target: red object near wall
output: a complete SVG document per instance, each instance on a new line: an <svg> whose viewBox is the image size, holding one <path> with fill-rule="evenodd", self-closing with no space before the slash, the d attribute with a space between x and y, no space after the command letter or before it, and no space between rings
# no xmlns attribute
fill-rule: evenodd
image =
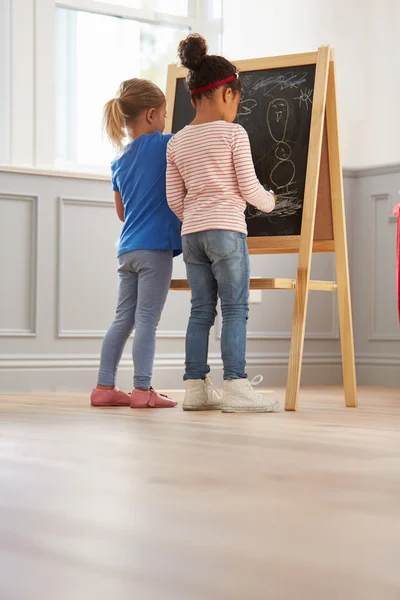
<svg viewBox="0 0 400 600"><path fill-rule="evenodd" d="M397 267L396 265L397 273L397 282L398 304L398 310L399 322L400 320L400 203L394 209L393 214L398 218L397 225L397 236L396 253Z"/></svg>

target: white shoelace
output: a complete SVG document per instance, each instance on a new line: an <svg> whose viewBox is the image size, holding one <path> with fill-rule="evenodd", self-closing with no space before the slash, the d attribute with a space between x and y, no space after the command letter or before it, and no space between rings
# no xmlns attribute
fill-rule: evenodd
<svg viewBox="0 0 400 600"><path fill-rule="evenodd" d="M262 383L263 381L263 377L260 373L259 375L256 375L250 382L250 383L252 386L256 386Z"/></svg>
<svg viewBox="0 0 400 600"><path fill-rule="evenodd" d="M214 384L212 380L210 375L207 375L206 378L206 385L210 387L219 397L221 396L219 391Z"/></svg>
<svg viewBox="0 0 400 600"><path fill-rule="evenodd" d="M259 375L255 376L249 383L251 387L253 386L257 386L263 382L263 377L260 373ZM257 396L262 397L265 401L265 393L269 394L272 393L272 390L264 390L262 395L256 392ZM270 403L272 402L270 399Z"/></svg>

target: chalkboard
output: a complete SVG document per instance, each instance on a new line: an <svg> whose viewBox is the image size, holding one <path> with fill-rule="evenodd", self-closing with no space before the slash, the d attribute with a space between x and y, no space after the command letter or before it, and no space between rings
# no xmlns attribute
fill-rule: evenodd
<svg viewBox="0 0 400 600"><path fill-rule="evenodd" d="M257 176L264 186L275 191L278 197L277 207L269 216L248 205L246 212L246 220L250 237L300 235L305 183L316 64L309 65L247 71L239 73L242 84L242 97L238 112L237 120L248 132ZM333 239L330 203L329 175L327 159L326 136L324 136L319 191L314 239ZM177 132L193 120L195 113L183 78L178 78L176 82L175 99L172 123L172 132Z"/></svg>

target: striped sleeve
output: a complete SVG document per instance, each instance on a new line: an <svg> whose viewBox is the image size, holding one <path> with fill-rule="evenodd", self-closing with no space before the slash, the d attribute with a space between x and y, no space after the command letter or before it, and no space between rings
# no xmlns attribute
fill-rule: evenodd
<svg viewBox="0 0 400 600"><path fill-rule="evenodd" d="M273 194L263 188L256 175L252 158L250 144L248 135L243 127L237 127L233 135L232 147L233 161L240 192L245 201L254 206L263 212L268 213L274 209L275 205L275 198Z"/></svg>
<svg viewBox="0 0 400 600"><path fill-rule="evenodd" d="M184 201L186 194L186 190L184 182L178 168L173 159L173 152L172 147L173 139L171 139L168 144L167 149L167 166L166 179L167 201L172 211L174 212L181 222L183 221L184 209Z"/></svg>

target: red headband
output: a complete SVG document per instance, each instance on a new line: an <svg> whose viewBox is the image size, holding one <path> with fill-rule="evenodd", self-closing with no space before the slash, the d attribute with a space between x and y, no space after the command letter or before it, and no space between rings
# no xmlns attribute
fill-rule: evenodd
<svg viewBox="0 0 400 600"><path fill-rule="evenodd" d="M216 82L205 86L203 87L192 90L190 92L191 95L204 92L217 87L221 86L234 80L238 78L240 74L236 73L234 75L222 80Z"/></svg>

